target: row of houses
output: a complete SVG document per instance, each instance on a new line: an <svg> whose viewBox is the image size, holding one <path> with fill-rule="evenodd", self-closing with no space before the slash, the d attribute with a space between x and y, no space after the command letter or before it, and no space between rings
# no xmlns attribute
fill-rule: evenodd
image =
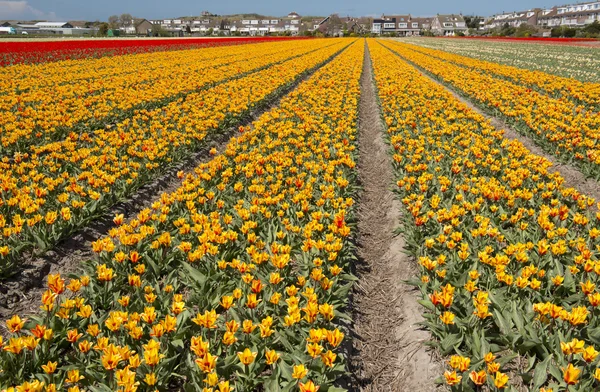
<svg viewBox="0 0 600 392"><path fill-rule="evenodd" d="M430 31L436 35L451 36L461 33L466 33L467 29L466 23L462 15L451 14L445 15L438 14L434 17L414 17L409 14L407 15L382 15L381 18L373 20L371 31L374 34L387 34L392 33L398 36L417 36L421 35L426 31Z"/></svg>
<svg viewBox="0 0 600 392"><path fill-rule="evenodd" d="M297 12L292 12L284 17L257 16L253 17L220 17L212 15L206 15L200 18L186 18L153 20L147 21L153 26L158 26L162 29L175 33L182 32L206 34L211 30L213 34L234 35L244 35L255 36L287 33L293 35L300 35L307 31L314 32L318 31L328 35L340 35L344 32L368 32L372 19L368 18L341 17L334 15L318 18L302 18Z"/></svg>
<svg viewBox="0 0 600 392"><path fill-rule="evenodd" d="M323 18L316 20L302 20L301 16L295 12L291 12L285 17L256 16L255 18L233 17L220 17L211 15L207 12L203 12L202 17L198 18L189 17L191 18L168 19L152 20L146 21L152 26L159 26L161 29L176 33L181 32L207 34L210 30L214 34L219 34L230 35L237 34L254 36L260 35L287 33L295 35L307 30L311 31L321 22Z"/></svg>
<svg viewBox="0 0 600 392"><path fill-rule="evenodd" d="M552 7L553 8L535 8L524 11L503 13L492 16L485 24L482 29L486 29L499 28L506 25L516 28L524 24L544 28L551 28L560 26L577 27L581 27L599 21L600 23L600 1Z"/></svg>

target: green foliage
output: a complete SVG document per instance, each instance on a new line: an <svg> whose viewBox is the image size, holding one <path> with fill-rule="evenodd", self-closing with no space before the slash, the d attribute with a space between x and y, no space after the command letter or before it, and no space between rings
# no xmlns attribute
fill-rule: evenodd
<svg viewBox="0 0 600 392"><path fill-rule="evenodd" d="M107 36L109 28L109 27L108 23L101 23L99 26L98 35L101 36Z"/></svg>
<svg viewBox="0 0 600 392"><path fill-rule="evenodd" d="M522 24L516 29L515 34L516 37L530 37L537 33L539 31L538 30L535 26L527 24Z"/></svg>

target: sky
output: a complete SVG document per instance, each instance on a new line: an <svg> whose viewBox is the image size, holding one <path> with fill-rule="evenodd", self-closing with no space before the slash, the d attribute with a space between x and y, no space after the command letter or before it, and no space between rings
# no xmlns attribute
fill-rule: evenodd
<svg viewBox="0 0 600 392"><path fill-rule="evenodd" d="M336 12L342 16L379 16L383 13L390 14L410 14L416 16L430 16L440 13L462 13L466 15L478 15L489 16L497 13L523 10L535 7L549 7L558 4L548 0L504 0L500 1L478 0L424 0L420 1L382 0L310 0L295 1L275 0L229 0L223 1L167 0L0 0L0 19L42 19L66 21L71 20L97 20L106 21L110 15L126 13L149 19L157 19L199 15L204 9L216 14L257 13L272 16L283 16L294 10L301 15L328 15Z"/></svg>

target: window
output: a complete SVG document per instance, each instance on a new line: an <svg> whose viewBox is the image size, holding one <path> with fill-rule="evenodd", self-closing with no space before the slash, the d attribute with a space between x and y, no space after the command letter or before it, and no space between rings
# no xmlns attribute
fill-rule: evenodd
<svg viewBox="0 0 600 392"><path fill-rule="evenodd" d="M407 28L407 23L399 23L398 26L400 28Z"/></svg>
<svg viewBox="0 0 600 392"><path fill-rule="evenodd" d="M277 24L278 22L278 20L271 20L271 24Z"/></svg>
<svg viewBox="0 0 600 392"><path fill-rule="evenodd" d="M294 24L299 24L299 20L292 20L291 23Z"/></svg>
<svg viewBox="0 0 600 392"><path fill-rule="evenodd" d="M393 28L391 29L395 28L395 23L384 23L384 28L388 29L389 28Z"/></svg>
<svg viewBox="0 0 600 392"><path fill-rule="evenodd" d="M442 25L444 25L444 27L453 27L453 23L446 22Z"/></svg>
<svg viewBox="0 0 600 392"><path fill-rule="evenodd" d="M412 23L412 28L418 28L418 23Z"/></svg>

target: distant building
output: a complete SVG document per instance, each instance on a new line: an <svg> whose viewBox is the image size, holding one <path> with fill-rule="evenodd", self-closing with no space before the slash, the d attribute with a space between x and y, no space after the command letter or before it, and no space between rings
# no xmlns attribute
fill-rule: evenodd
<svg viewBox="0 0 600 392"><path fill-rule="evenodd" d="M98 28L91 28L79 27L67 22L38 22L34 23L18 23L14 26L18 34L27 34L50 35L76 35L80 36L97 34Z"/></svg>
<svg viewBox="0 0 600 392"><path fill-rule="evenodd" d="M75 27L71 24L67 22L39 22L34 25L41 29L56 28L73 28Z"/></svg>
<svg viewBox="0 0 600 392"><path fill-rule="evenodd" d="M559 22L561 26L568 26L573 27L584 26L600 20L600 1L568 5L556 7L556 15L549 18L544 18L547 20L549 19L554 21L554 25Z"/></svg>
<svg viewBox="0 0 600 392"><path fill-rule="evenodd" d="M600 1L595 1L576 4L547 8L536 8L525 11L502 13L488 18L485 24L485 29L500 28L507 24L512 27L518 27L524 24L535 26L542 28L551 28L561 26L578 27L582 27L600 20Z"/></svg>
<svg viewBox="0 0 600 392"><path fill-rule="evenodd" d="M124 33L132 35L147 35L151 33L153 27L153 23L146 19L141 18L137 18L132 20L130 24L124 28Z"/></svg>
<svg viewBox="0 0 600 392"><path fill-rule="evenodd" d="M525 24L535 26L538 24L538 18L542 11L540 8L535 8L530 10L515 12L498 14L493 16L487 23L488 28L500 28L506 25L517 28L518 27Z"/></svg>
<svg viewBox="0 0 600 392"><path fill-rule="evenodd" d="M441 15L439 14L434 17L432 21L432 25L431 29L434 34L444 36L454 36L460 33L464 34L468 31L465 20L462 15L453 14Z"/></svg>
<svg viewBox="0 0 600 392"><path fill-rule="evenodd" d="M413 17L409 14L407 15L384 15L379 19L373 19L371 31L374 34L394 34L397 36L416 36L421 35L424 30L431 30L432 18L425 18Z"/></svg>

